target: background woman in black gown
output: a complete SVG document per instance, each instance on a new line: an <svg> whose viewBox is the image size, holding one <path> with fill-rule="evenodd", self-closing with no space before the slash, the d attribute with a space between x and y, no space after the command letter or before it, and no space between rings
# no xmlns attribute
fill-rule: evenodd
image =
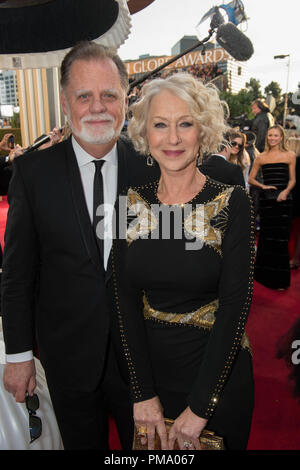
<svg viewBox="0 0 300 470"><path fill-rule="evenodd" d="M225 129L223 109L216 90L187 74L176 74L164 80L157 79L144 86L141 99L133 105L129 133L137 150L148 154L149 164L154 157L160 168L161 176L158 181L138 188L130 188L125 194L131 217L136 216L136 220L129 223L125 239L115 239L113 251L113 267L115 283L115 314L120 326L120 336L129 373L134 404L134 417L137 428L148 439L148 448L152 449L155 430L159 434L163 448L173 448L175 439L183 450L199 449L199 437L204 427L223 437L227 449L246 449L249 434L253 405L253 384L251 351L244 329L251 302L254 253L254 238L251 229L251 206L248 194L242 187L222 184L202 175L197 167L198 156L204 152L215 153L222 139ZM175 420L167 440L164 417Z"/></svg>
<svg viewBox="0 0 300 470"><path fill-rule="evenodd" d="M249 183L262 189L260 201L260 229L255 268L255 279L267 287L277 289L286 289L290 284L290 271L288 245L292 213L292 200L291 191L295 184L295 171L296 157L295 153L288 150L284 128L276 124L268 130L265 151L255 159L249 178ZM261 167L264 184L256 180L257 173Z"/></svg>

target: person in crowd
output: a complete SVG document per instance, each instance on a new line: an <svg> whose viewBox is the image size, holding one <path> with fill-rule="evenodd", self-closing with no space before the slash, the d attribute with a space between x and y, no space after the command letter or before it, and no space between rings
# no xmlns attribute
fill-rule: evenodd
<svg viewBox="0 0 300 470"><path fill-rule="evenodd" d="M14 161L14 169L8 195L9 207L5 237L2 286L2 305L3 327L7 362L4 374L5 389L13 394L17 402L24 402L26 394L32 395L36 385L33 352L37 350L45 372L50 394L65 449L108 449L108 413L114 415L123 449L130 449L132 445L133 422L126 377L122 379L115 355L108 297L111 274L110 250L112 241L110 231L95 232L102 219L97 214L103 203L110 207L123 186L150 180L158 171L154 169L147 169L146 160L136 154L129 141L119 138L126 112L128 81L125 65L113 50L86 40L72 48L63 60L61 67L62 106L72 131L70 138L41 151L31 152ZM110 226L112 217L108 214L104 224Z"/></svg>
<svg viewBox="0 0 300 470"><path fill-rule="evenodd" d="M14 135L10 133L5 133L0 143L0 150L7 152L7 155L1 155L0 158L0 169L7 168L13 162L14 158L21 155L22 154L21 150L21 146L18 144L12 146L14 147L11 147L9 143L9 138Z"/></svg>
<svg viewBox="0 0 300 470"><path fill-rule="evenodd" d="M255 159L249 178L249 183L261 189L260 208L260 229L255 268L255 279L267 287L277 289L287 289L290 284L290 273L288 245L292 212L292 200L291 191L295 184L295 171L296 157L294 153L288 150L284 128L279 125L274 125L267 131L266 150ZM257 173L262 168L263 184L256 180Z"/></svg>
<svg viewBox="0 0 300 470"><path fill-rule="evenodd" d="M243 131L243 133L245 137L245 148L250 158L250 170L252 169L253 163L255 159L259 154L259 152L256 146L256 136L253 132L249 131Z"/></svg>
<svg viewBox="0 0 300 470"><path fill-rule="evenodd" d="M218 149L218 152L214 154L209 156L199 167L200 172L206 175L215 180L226 184L235 185L240 185L245 187L245 183L241 167L228 161L230 157L231 152L230 135L227 131L222 142Z"/></svg>
<svg viewBox="0 0 300 470"><path fill-rule="evenodd" d="M160 166L161 177L153 183L132 187L122 193L127 199L129 223L125 220L119 224L125 230L124 237L119 235L114 241L115 259L123 261L113 266L115 285L114 315L119 319L120 335L130 376L135 422L141 442L152 449L155 431L159 435L163 449L172 449L176 440L181 450L199 450L199 437L204 427L223 437L227 449L246 449L253 407L253 385L251 352L244 330L251 301L254 251L250 198L244 188L219 183L202 174L197 167L197 159L205 152L216 153L226 131L223 108L215 88L204 84L190 75L178 73L164 80L154 80L142 89L142 98L132 106L132 117L127 130L137 151L148 155L148 162ZM167 438L164 418L175 420Z"/></svg>
<svg viewBox="0 0 300 470"><path fill-rule="evenodd" d="M242 132L245 136L246 141L245 148L250 158L250 163L249 174L251 170L254 162L254 161L259 154L259 152L256 146L256 136L253 132L249 131ZM259 230L259 200L260 190L257 186L249 185L249 192L252 198L253 203L254 217L256 221L256 226ZM262 173L260 169L256 177L257 181L261 183L263 182Z"/></svg>
<svg viewBox="0 0 300 470"><path fill-rule="evenodd" d="M272 115L268 106L261 99L257 99L251 104L252 111L255 117L253 121L251 126L251 130L256 136L256 147L260 153L264 152L265 148L265 141L267 132L270 126L274 125L274 119Z"/></svg>
<svg viewBox="0 0 300 470"><path fill-rule="evenodd" d="M10 128L12 127L10 122L9 119L5 118L4 117L3 122L2 128Z"/></svg>
<svg viewBox="0 0 300 470"><path fill-rule="evenodd" d="M230 135L230 145L231 143L229 161L240 166L243 172L244 184L248 190L248 179L250 164L250 158L245 148L246 140L244 134L239 131L233 130Z"/></svg>

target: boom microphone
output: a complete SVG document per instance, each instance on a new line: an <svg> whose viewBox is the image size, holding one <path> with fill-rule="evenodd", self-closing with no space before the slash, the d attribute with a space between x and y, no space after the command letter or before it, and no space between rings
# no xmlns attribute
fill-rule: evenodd
<svg viewBox="0 0 300 470"><path fill-rule="evenodd" d="M229 22L220 26L217 31L217 35L216 38L219 44L234 58L239 61L248 61L254 52L252 43L249 38L240 31L233 23Z"/></svg>

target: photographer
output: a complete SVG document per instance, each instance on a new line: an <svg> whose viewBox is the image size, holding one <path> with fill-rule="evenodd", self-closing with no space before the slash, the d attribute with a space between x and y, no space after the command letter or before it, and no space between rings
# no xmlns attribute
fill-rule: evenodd
<svg viewBox="0 0 300 470"><path fill-rule="evenodd" d="M11 165L15 157L19 156L23 153L24 149L19 145L14 145L14 137L12 133L5 134L0 142L0 150L7 152L9 154L0 157L0 195L6 195L12 172L11 171Z"/></svg>
<svg viewBox="0 0 300 470"><path fill-rule="evenodd" d="M274 124L274 119L272 115L268 106L261 100L257 99L252 103L251 107L255 117L252 123L251 130L256 136L256 147L261 154L265 148L265 142L268 129Z"/></svg>

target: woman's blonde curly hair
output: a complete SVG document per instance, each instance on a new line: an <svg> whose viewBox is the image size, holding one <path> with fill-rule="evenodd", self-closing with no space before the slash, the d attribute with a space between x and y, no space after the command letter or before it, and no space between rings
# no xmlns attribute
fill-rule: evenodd
<svg viewBox="0 0 300 470"><path fill-rule="evenodd" d="M215 86L210 84L205 85L199 80L195 78L189 73L176 73L165 79L155 79L144 85L140 99L133 104L130 108L132 114L128 126L128 133L136 150L141 153L146 154L149 152L146 129L149 110L152 98L161 92L166 90L180 98L188 104L191 114L195 120L199 128L199 133L200 147L199 152L200 156L206 153L212 153L217 152L219 146L223 139L223 136L228 129L224 117L224 109L217 90Z"/></svg>

